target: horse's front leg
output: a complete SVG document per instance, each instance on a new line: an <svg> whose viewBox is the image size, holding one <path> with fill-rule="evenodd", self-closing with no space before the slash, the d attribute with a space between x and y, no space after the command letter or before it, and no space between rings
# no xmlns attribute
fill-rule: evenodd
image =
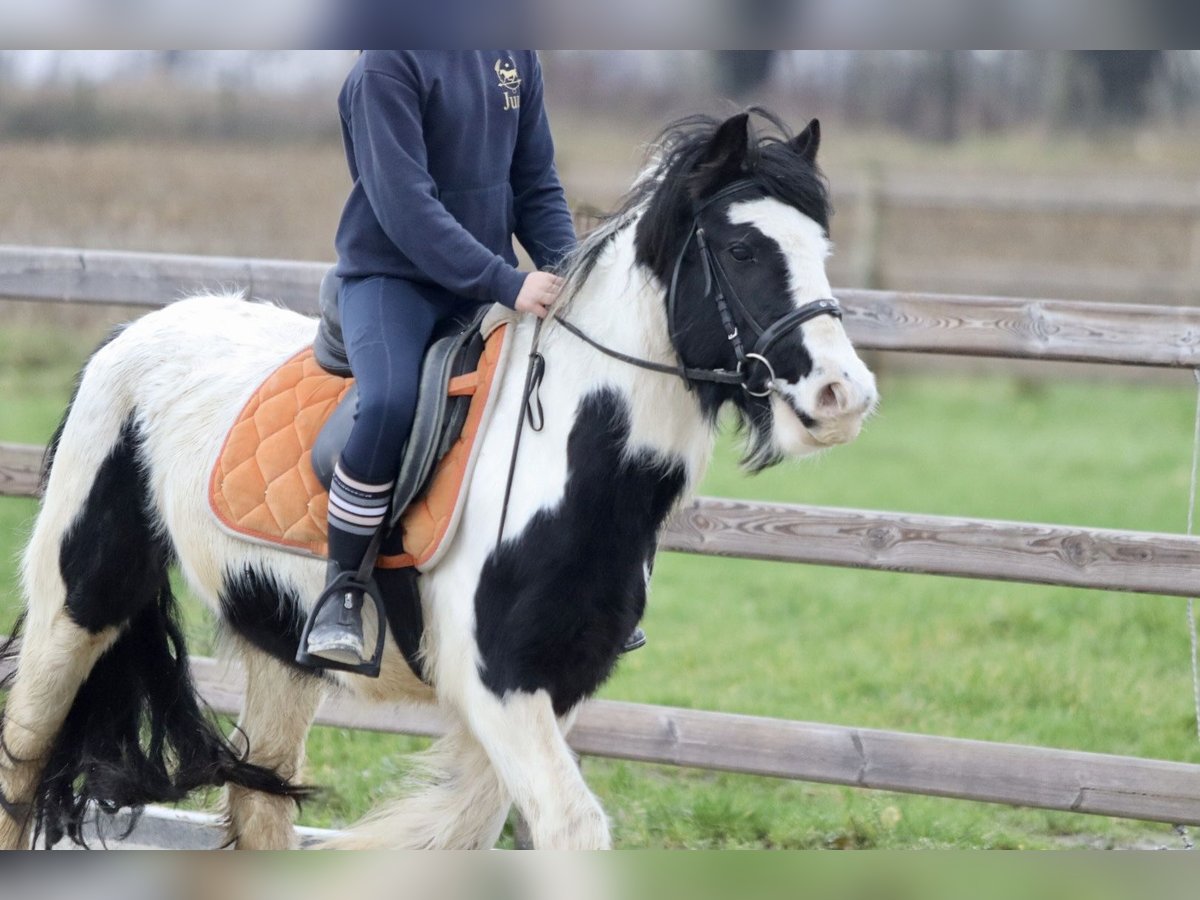
<svg viewBox="0 0 1200 900"><path fill-rule="evenodd" d="M611 845L608 820L599 802L585 783L574 755L564 738L570 719L557 719L548 692L508 692L501 698L492 693L480 682L475 682L465 714L471 730L483 747L528 825L535 849L608 849Z"/></svg>

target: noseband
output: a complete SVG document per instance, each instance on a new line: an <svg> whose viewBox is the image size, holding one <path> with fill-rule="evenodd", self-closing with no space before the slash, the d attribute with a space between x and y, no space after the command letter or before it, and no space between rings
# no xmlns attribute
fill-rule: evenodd
<svg viewBox="0 0 1200 900"><path fill-rule="evenodd" d="M606 355L635 366L680 377L689 388L697 381L741 386L751 397L767 397L774 389L776 376L768 355L777 343L803 323L823 315L842 319L842 309L835 298L818 299L791 311L766 327L762 327L742 302L709 243L700 219L704 211L718 202L748 190L761 188L753 181L741 180L728 186L695 207L691 228L675 261L667 296L668 333L676 356L682 363L678 366L663 365L624 354L600 344L561 316L554 317L567 330ZM700 251L705 279L705 296L713 299L736 360L736 369L695 369L682 364L683 357L679 349L677 319L679 281L684 259L694 240ZM756 341L748 352L731 309L731 303ZM765 379L751 379L749 368L755 365L763 367Z"/></svg>

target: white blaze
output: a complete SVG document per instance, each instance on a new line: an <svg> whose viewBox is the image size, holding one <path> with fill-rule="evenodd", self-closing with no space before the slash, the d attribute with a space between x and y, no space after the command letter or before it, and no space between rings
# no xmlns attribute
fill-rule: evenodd
<svg viewBox="0 0 1200 900"><path fill-rule="evenodd" d="M878 399L875 378L856 353L839 319L820 315L802 325L804 342L813 364L811 372L797 383L779 381L771 402L774 415L774 438L781 451L795 455L854 440ZM750 225L777 244L787 265L791 301L796 308L816 300L833 296L824 265L833 248L819 225L799 211L772 198L760 198L731 205L727 214L734 225ZM814 427L806 429L796 414L797 409L818 422Z"/></svg>

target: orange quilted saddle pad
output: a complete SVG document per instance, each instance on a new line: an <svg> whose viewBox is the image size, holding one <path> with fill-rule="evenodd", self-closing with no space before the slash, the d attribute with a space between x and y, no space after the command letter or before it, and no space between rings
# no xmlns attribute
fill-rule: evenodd
<svg viewBox="0 0 1200 900"><path fill-rule="evenodd" d="M309 454L323 425L353 382L327 373L319 365L308 347L271 374L248 401L226 438L210 478L209 505L226 531L247 539L323 558L327 552L327 493L313 470ZM457 524L464 486L473 467L475 440L486 425L491 396L503 366L507 325L501 325L488 337L477 371L450 380L449 395L472 397L461 436L437 464L428 489L411 504L402 517L404 554L380 558L377 564L384 568L423 567L440 555L439 550Z"/></svg>

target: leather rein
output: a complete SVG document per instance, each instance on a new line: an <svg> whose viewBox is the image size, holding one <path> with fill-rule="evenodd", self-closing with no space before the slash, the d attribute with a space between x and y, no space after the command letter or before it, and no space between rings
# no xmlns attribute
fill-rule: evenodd
<svg viewBox="0 0 1200 900"><path fill-rule="evenodd" d="M842 319L842 310L836 298L824 298L809 302L789 312L764 329L742 302L710 244L700 219L703 212L718 202L751 189L761 190L760 186L750 180L740 180L717 192L695 208L691 229L675 260L667 296L668 329L671 343L681 364L675 365L654 362L617 351L595 340L561 315L553 314L553 318L569 332L602 353L627 364L648 370L681 378L690 390L695 381L741 386L751 397L767 397L775 388L776 375L768 355L777 343L800 325L823 314ZM694 368L684 365L678 345L679 330L676 326L679 281L684 259L694 240L700 250L705 278L705 296L713 298L736 361L736 368ZM756 340L748 352L731 309L731 302ZM752 381L748 369L755 364L764 367L766 376L761 382Z"/></svg>

